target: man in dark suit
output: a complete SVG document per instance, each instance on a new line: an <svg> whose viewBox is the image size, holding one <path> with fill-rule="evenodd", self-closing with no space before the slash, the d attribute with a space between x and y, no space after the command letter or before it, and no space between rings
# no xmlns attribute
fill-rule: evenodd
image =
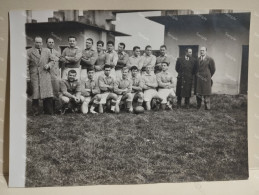
<svg viewBox="0 0 259 195"><path fill-rule="evenodd" d="M178 58L176 64L175 69L178 74L177 79L176 95L177 97L177 108L181 107L181 101L183 96L185 99L185 105L188 110L189 106L192 88L193 76L195 74L196 64L196 58L195 60L192 56L192 50L191 48L187 48L185 51L185 56Z"/></svg>
<svg viewBox="0 0 259 195"><path fill-rule="evenodd" d="M197 102L197 108L199 109L201 108L202 98L204 98L205 109L208 110L210 110L210 99L212 84L212 79L211 79L214 74L216 69L214 59L206 55L207 51L207 48L205 47L201 47L200 52L200 56L198 59L198 64L196 74L196 85L195 90Z"/></svg>

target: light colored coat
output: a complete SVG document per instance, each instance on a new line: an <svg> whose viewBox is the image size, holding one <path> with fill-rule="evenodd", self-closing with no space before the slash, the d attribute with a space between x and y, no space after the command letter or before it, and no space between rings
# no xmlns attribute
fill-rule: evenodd
<svg viewBox="0 0 259 195"><path fill-rule="evenodd" d="M39 53L37 49L36 48L32 48L27 51L27 64L29 67L29 73L32 86L32 92L33 90L32 99L42 99L46 98L53 97L53 91L52 87L50 69L47 70L43 67L47 64L51 67L52 67L54 63L52 59L50 51L46 48L42 48L41 51L41 56Z"/></svg>

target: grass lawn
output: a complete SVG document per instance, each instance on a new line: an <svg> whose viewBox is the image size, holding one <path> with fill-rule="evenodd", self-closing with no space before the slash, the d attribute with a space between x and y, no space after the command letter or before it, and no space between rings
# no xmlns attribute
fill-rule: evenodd
<svg viewBox="0 0 259 195"><path fill-rule="evenodd" d="M247 96L213 95L211 100L213 109L205 112L204 107L197 111L193 106L189 109L176 109L169 111L146 112L139 115L125 113L115 114L90 115L74 114L48 116L44 115L38 116L28 116L27 123L27 152L26 187L44 186L85 185L108 184L135 184L200 181L225 180L239 180L248 178L247 116ZM195 98L191 98L191 103L195 106Z"/></svg>

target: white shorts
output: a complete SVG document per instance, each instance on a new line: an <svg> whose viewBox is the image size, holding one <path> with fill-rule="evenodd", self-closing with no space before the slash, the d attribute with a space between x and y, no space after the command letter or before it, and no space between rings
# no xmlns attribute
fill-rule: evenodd
<svg viewBox="0 0 259 195"><path fill-rule="evenodd" d="M77 73L76 78L79 82L80 80L81 70L80 66L79 68L64 68L62 74L62 79L67 79L68 73L70 70L75 70Z"/></svg>
<svg viewBox="0 0 259 195"><path fill-rule="evenodd" d="M59 97L63 104L64 103L69 103L70 99L70 98L67 97L62 94L59 96ZM80 96L80 103L84 102L85 100L86 99L82 96Z"/></svg>
<svg viewBox="0 0 259 195"><path fill-rule="evenodd" d="M154 98L159 98L159 95L156 89L147 89L149 90L145 90L144 93L144 101L150 101Z"/></svg>
<svg viewBox="0 0 259 195"><path fill-rule="evenodd" d="M107 98L108 97L110 93L108 92L109 93L104 93L100 94L101 96L100 104L106 104Z"/></svg>
<svg viewBox="0 0 259 195"><path fill-rule="evenodd" d="M80 75L81 81L86 81L88 79L87 70L88 69L81 69L81 74Z"/></svg>
<svg viewBox="0 0 259 195"><path fill-rule="evenodd" d="M174 88L168 89L164 89L160 88L158 91L159 97L163 98L162 99L162 102L160 103L167 103L167 99L170 94L172 96L175 97L175 93L173 89Z"/></svg>
<svg viewBox="0 0 259 195"><path fill-rule="evenodd" d="M131 93L127 93L128 96L127 101L132 101L133 99L133 94ZM117 104L119 104L121 101L123 97L123 95L116 95L118 96L117 100Z"/></svg>

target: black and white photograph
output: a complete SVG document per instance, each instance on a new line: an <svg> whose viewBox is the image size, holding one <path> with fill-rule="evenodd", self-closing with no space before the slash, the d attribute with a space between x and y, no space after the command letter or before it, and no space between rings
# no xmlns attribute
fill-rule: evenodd
<svg viewBox="0 0 259 195"><path fill-rule="evenodd" d="M18 64L28 70L24 78L26 82L26 118L26 150L24 187L143 184L211 181L248 180L247 98L248 82L250 11L242 10L222 10L218 9L196 10L36 10L28 10L24 12L26 17L25 32L26 46L23 51L26 55L26 64Z"/></svg>

